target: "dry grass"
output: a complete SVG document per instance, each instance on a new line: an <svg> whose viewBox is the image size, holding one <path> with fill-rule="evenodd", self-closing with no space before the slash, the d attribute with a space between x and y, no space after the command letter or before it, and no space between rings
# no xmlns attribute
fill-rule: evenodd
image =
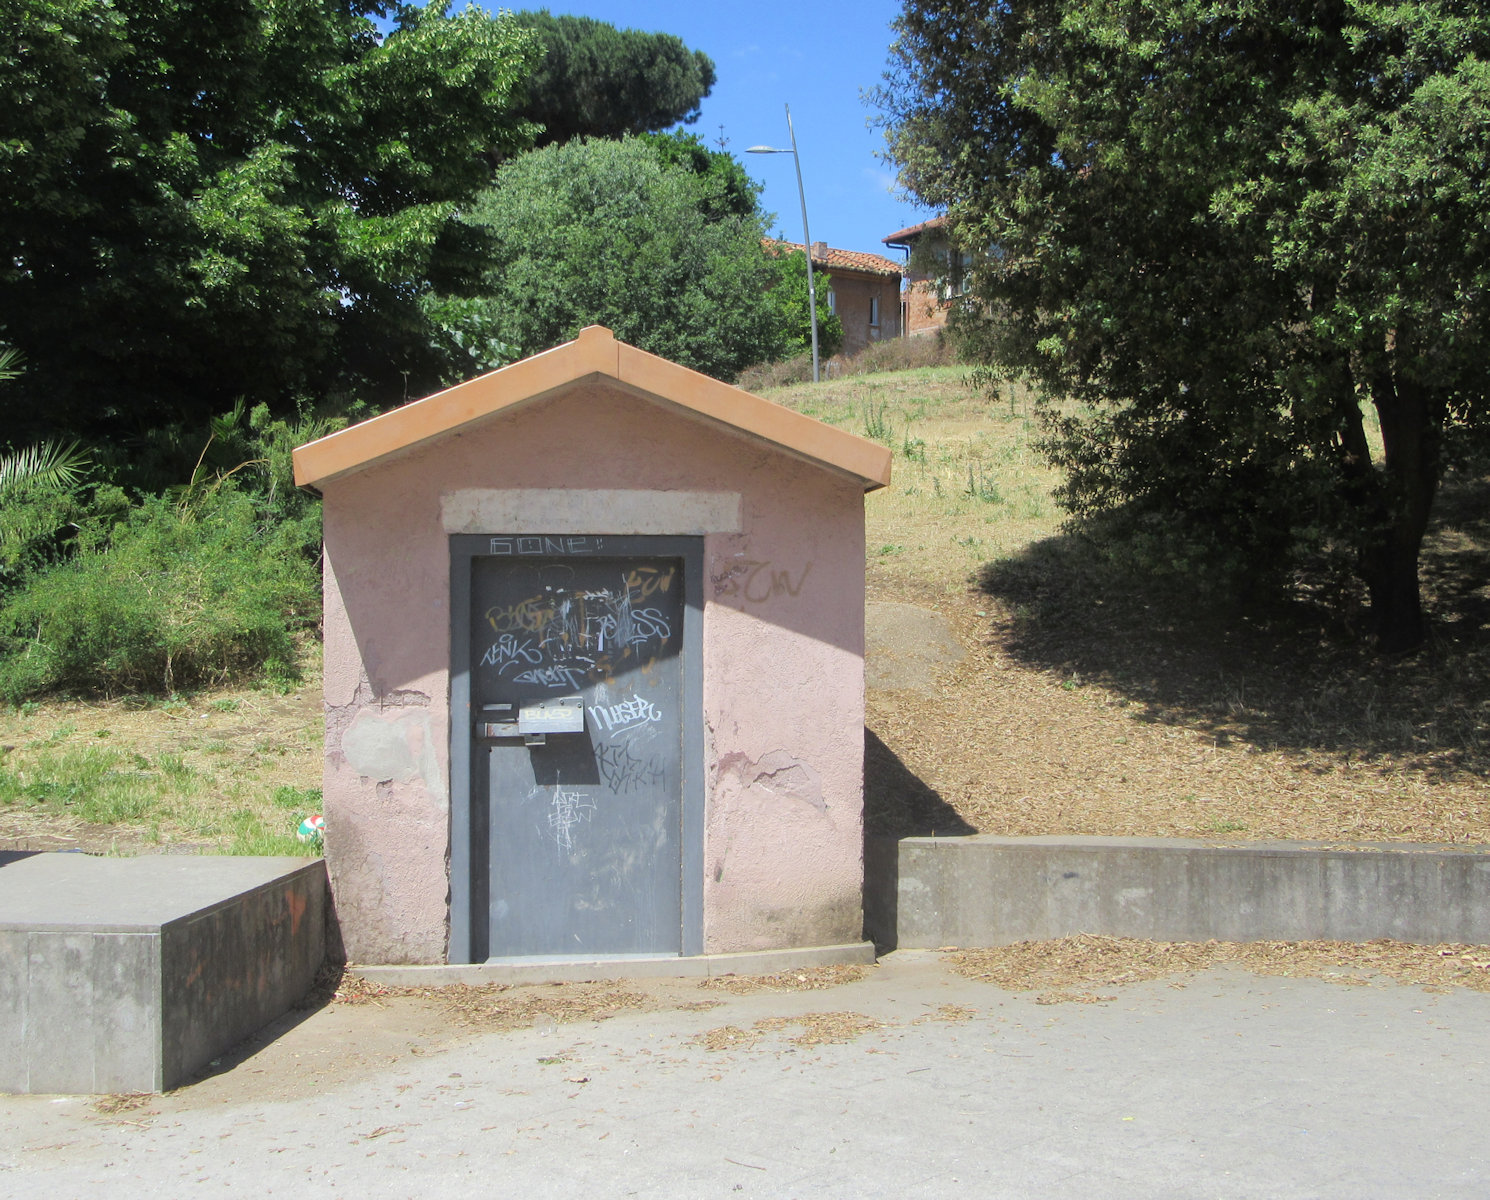
<svg viewBox="0 0 1490 1200"><path fill-rule="evenodd" d="M456 986L430 990L448 1016L458 1023L485 1030L506 1031L541 1025L604 1020L624 1012L649 1011L658 1007L656 1000L647 994L622 984L579 983L575 984L506 987L501 985Z"/></svg>
<svg viewBox="0 0 1490 1200"><path fill-rule="evenodd" d="M1357 943L1325 941L1171 943L1092 935L1080 935L1048 941L1024 942L1000 948L950 951L943 957L959 974L1010 990L1037 992L1038 1003L1107 1001L1116 997L1093 990L1188 975L1230 965L1261 975L1307 977L1360 986L1383 980L1441 992L1457 986L1490 993L1490 947L1455 945L1422 946L1386 940Z"/></svg>
<svg viewBox="0 0 1490 1200"><path fill-rule="evenodd" d="M860 1013L849 1011L832 1011L805 1014L794 1017L769 1017L756 1021L749 1031L731 1024L707 1030L689 1040L686 1044L714 1052L753 1049L765 1035L784 1032L795 1027L801 1030L787 1040L794 1045L805 1048L829 1044L845 1044L867 1033L885 1027L885 1023Z"/></svg>
<svg viewBox="0 0 1490 1200"><path fill-rule="evenodd" d="M92 1101L90 1107L101 1116L115 1117L128 1113L137 1113L149 1107L158 1097L151 1093L139 1092L104 1094Z"/></svg>
<svg viewBox="0 0 1490 1200"><path fill-rule="evenodd" d="M106 701L65 701L0 710L0 849L78 848L98 852L214 851L293 854L309 852L294 836L301 818L320 809L323 734L318 649L302 686L288 696L255 689L218 690L162 700L137 697Z"/></svg>
<svg viewBox="0 0 1490 1200"><path fill-rule="evenodd" d="M915 1019L912 1024L923 1024L935 1022L953 1024L964 1024L977 1016L977 1010L969 1006L950 1004L943 1004L934 1011Z"/></svg>
<svg viewBox="0 0 1490 1200"><path fill-rule="evenodd" d="M727 1025L707 1030L689 1039L685 1044L718 1053L727 1052L732 1050L753 1048L760 1038L762 1033L759 1029L745 1030L733 1025Z"/></svg>
<svg viewBox="0 0 1490 1200"><path fill-rule="evenodd" d="M507 1031L541 1025L603 1020L625 1012L660 1011L707 1011L723 1003L717 999L685 1000L674 986L644 990L625 982L575 982L558 984L406 986L391 986L375 983L344 967L329 965L319 973L306 1007L317 1007L324 1004L375 1005L410 997L436 1005L453 1023L488 1031ZM737 995L823 990L865 978L869 969L860 965L814 967L767 976L724 976L702 980L698 988ZM727 1027L700 1036L710 1049L722 1049L758 1038L761 1027L749 1034Z"/></svg>

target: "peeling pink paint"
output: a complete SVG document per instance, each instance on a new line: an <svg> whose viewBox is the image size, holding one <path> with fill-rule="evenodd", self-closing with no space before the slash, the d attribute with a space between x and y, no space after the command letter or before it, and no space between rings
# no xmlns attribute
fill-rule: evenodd
<svg viewBox="0 0 1490 1200"><path fill-rule="evenodd" d="M861 937L863 694L863 481L602 381L582 383L325 484L326 840L339 920L350 957L361 962L430 962L444 960L448 914L449 548L441 517L441 496L463 489L580 488L740 494L741 530L706 536L703 656L706 796L704 866L705 951L724 952L858 941Z"/></svg>

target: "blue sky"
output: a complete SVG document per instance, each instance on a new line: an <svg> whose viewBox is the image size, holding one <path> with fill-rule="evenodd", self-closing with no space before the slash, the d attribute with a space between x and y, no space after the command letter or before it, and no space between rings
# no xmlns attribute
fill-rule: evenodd
<svg viewBox="0 0 1490 1200"><path fill-rule="evenodd" d="M875 112L859 96L881 81L892 36L889 26L901 9L893 0L800 0L796 3L767 0L745 3L597 0L565 3L558 0L545 6L553 13L589 16L621 27L677 34L691 50L702 50L715 61L718 79L696 125L688 127L714 149L722 126L727 150L739 157L752 177L764 184L763 208L776 215L775 228L790 240L801 241L801 216L791 155L747 155L746 148L759 144L790 147L784 106L790 104L802 166L812 239L843 249L887 253L882 237L932 215L896 198L891 168L880 159L884 132L866 125ZM507 8L540 8L544 3L510 3Z"/></svg>

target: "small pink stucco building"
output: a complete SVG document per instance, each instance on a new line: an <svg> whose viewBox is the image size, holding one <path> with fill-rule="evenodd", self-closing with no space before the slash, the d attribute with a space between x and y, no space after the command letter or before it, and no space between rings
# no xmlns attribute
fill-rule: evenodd
<svg viewBox="0 0 1490 1200"><path fill-rule="evenodd" d="M570 343L297 449L296 480L325 497L325 848L347 957L361 963L457 963L710 954L859 943L862 937L864 493L889 482L889 450L616 341L608 330L592 326Z"/></svg>

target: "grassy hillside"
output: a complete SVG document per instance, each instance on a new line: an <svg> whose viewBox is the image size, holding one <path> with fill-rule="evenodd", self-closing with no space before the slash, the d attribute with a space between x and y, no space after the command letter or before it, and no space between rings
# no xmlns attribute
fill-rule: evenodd
<svg viewBox="0 0 1490 1200"><path fill-rule="evenodd" d="M1259 612L1118 571L1077 538L1066 536L1049 492L1055 478L1033 451L1034 423L1022 397L990 399L971 392L956 367L854 378L769 392L773 399L845 428L887 442L895 451L894 481L867 500L871 654L915 657L914 637L896 636L906 603L938 613L963 657L943 653L929 680L870 689L870 824L885 833L1056 833L1490 842L1490 634L1490 489L1484 479L1455 478L1447 486L1424 556L1425 589L1438 621L1433 644L1409 660L1384 660L1371 655L1358 635L1353 597L1321 594L1332 580L1305 585L1291 602Z"/></svg>
<svg viewBox="0 0 1490 1200"><path fill-rule="evenodd" d="M1490 491L1482 479L1452 479L1429 542L1423 577L1439 623L1432 646L1407 661L1380 661L1361 648L1344 606L1306 588L1286 607L1252 612L1121 574L1061 529L1061 515L1049 498L1054 478L1033 450L1033 417L1022 397L990 399L969 389L961 368L927 368L782 388L765 394L805 413L893 447L894 483L866 499L870 644L868 822L876 833L1059 833L1490 842L1486 777L1490 764ZM320 780L319 670L312 660L297 691L221 690L162 700L38 703L0 711L0 847L73 845L124 852L176 848L288 853L297 821L317 805Z"/></svg>

